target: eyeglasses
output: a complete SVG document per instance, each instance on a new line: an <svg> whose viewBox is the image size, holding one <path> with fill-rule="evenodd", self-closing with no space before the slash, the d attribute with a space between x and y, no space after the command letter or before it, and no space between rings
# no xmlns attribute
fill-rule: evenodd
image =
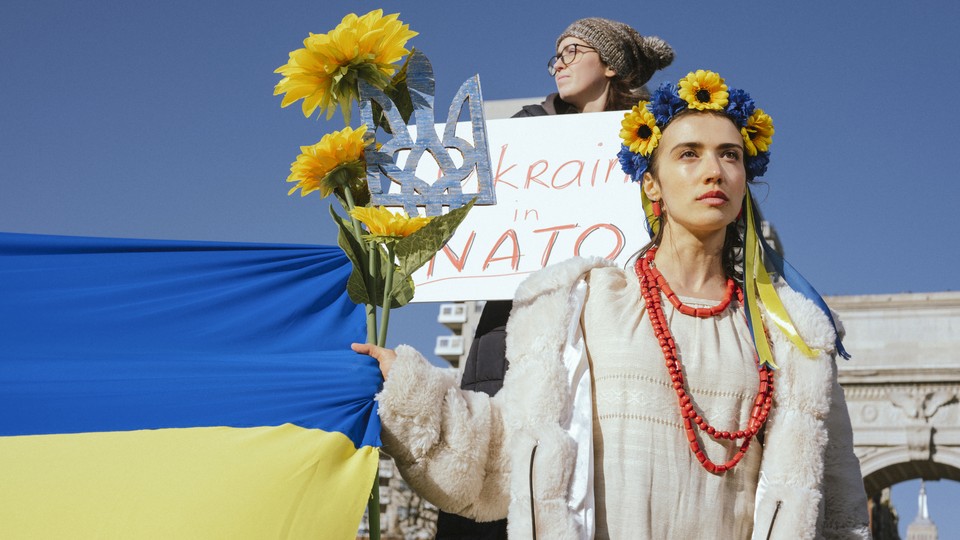
<svg viewBox="0 0 960 540"><path fill-rule="evenodd" d="M596 52L596 48L588 45L578 44L570 44L563 48L561 52L551 57L548 61L548 72L550 76L554 76L557 71L555 65L561 59L566 67L576 62L578 58L587 52L593 51Z"/></svg>

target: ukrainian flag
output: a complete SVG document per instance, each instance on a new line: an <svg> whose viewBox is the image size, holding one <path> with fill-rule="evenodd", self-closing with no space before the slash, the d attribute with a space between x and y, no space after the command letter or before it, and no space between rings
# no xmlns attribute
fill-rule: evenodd
<svg viewBox="0 0 960 540"><path fill-rule="evenodd" d="M354 538L377 470L380 427L373 398L381 381L376 362L350 352L349 343L365 339L363 312L345 294L350 265L338 247L128 240L0 234L0 539L130 538L185 539Z"/></svg>

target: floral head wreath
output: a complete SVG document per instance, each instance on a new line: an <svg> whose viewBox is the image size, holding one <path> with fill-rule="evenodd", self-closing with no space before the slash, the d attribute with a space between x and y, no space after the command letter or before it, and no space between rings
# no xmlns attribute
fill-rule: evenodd
<svg viewBox="0 0 960 540"><path fill-rule="evenodd" d="M738 89L729 89L722 78L713 71L697 70L682 78L677 84L663 83L654 93L650 101L641 101L624 115L620 136L623 142L618 156L622 169L635 181L641 181L648 168L650 158L660 142L662 131L683 110L718 111L729 117L740 130L744 142L746 175L749 180L762 176L767 170L774 127L771 117L757 107L748 93ZM776 368L766 336L760 304L772 315L771 319L804 354L812 357L817 355L800 336L784 307L766 269L768 265L794 289L814 302L836 326L829 309L816 290L757 233L759 215L748 188L744 201L743 218L745 227L744 242L744 287L747 317L761 361ZM641 191L648 232L653 236L658 232L660 223L645 192ZM839 331L835 345L839 355L849 358L841 343Z"/></svg>
<svg viewBox="0 0 960 540"><path fill-rule="evenodd" d="M689 73L676 84L663 83L654 93L650 101L641 101L626 114L621 124L620 136L623 142L618 157L623 171L629 175L633 181L641 181L648 168L649 160L659 143L663 130L682 110L719 111L729 117L740 130L744 143L746 172L748 181L761 176L766 172L770 154L769 149L774 131L771 117L755 105L754 101L747 92L737 89L729 89L720 75L712 71L699 70ZM642 194L648 229L653 234L657 225L653 215L651 202Z"/></svg>

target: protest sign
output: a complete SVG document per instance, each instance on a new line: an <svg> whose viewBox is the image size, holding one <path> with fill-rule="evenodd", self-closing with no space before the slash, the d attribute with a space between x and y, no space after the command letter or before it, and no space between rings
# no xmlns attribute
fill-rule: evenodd
<svg viewBox="0 0 960 540"><path fill-rule="evenodd" d="M622 265L649 240L643 221L639 186L623 173L616 156L620 147L619 132L623 112L598 113L495 120L487 122L487 134L497 201L495 205L474 207L447 245L427 264L414 274L417 302L509 299L525 276L548 265L575 256L597 256L613 260ZM425 157L418 166L417 177L436 178L438 167ZM471 177L463 186L464 193L476 191L476 180ZM469 140L469 123L463 123L457 134Z"/></svg>

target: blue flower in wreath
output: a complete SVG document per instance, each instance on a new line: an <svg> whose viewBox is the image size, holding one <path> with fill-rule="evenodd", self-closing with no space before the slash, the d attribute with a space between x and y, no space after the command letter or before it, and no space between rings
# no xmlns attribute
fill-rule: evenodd
<svg viewBox="0 0 960 540"><path fill-rule="evenodd" d="M770 151L765 152L760 152L755 156L748 156L745 163L748 180L763 176L767 169L770 159Z"/></svg>
<svg viewBox="0 0 960 540"><path fill-rule="evenodd" d="M622 170L631 177L632 181L640 181L648 166L648 159L638 153L631 152L625 145L621 145L621 149L617 154Z"/></svg>
<svg viewBox="0 0 960 540"><path fill-rule="evenodd" d="M664 128L676 114L688 106L687 102L680 98L676 86L668 82L663 82L654 93L650 102L650 110L656 119L657 124Z"/></svg>
<svg viewBox="0 0 960 540"><path fill-rule="evenodd" d="M738 127L742 127L746 126L748 118L752 115L756 107L754 101L747 92L739 89L734 89L729 92L728 104L726 111L729 116L735 121Z"/></svg>

